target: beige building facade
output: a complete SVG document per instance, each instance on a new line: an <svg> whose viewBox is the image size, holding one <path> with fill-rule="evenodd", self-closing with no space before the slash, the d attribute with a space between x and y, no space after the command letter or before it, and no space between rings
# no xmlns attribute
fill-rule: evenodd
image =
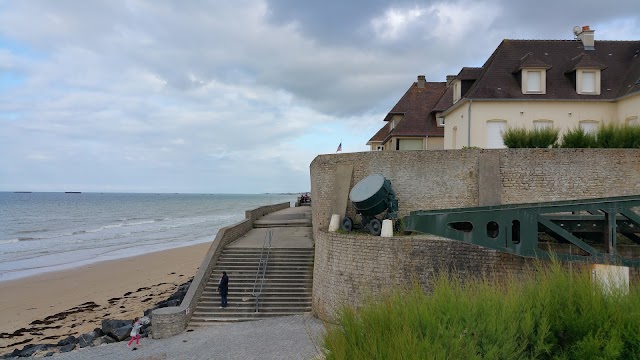
<svg viewBox="0 0 640 360"><path fill-rule="evenodd" d="M445 113L440 115L445 119L444 149L460 149L466 147L493 148L505 148L499 133L510 127L531 129L549 126L560 129L560 137L569 129L581 127L587 131L594 131L600 124L615 123L620 124L637 125L640 117L640 94L636 94L620 100L612 101L555 101L513 100L509 101L491 100L475 100L469 99L460 101Z"/></svg>
<svg viewBox="0 0 640 360"><path fill-rule="evenodd" d="M468 147L489 148L505 148L501 135L507 128L522 128L531 129L549 127L559 129L561 138L569 129L580 128L588 132L595 132L603 124L640 125L640 41L596 41L594 31L586 26L574 28L576 38L572 40L503 40L482 67L465 67L456 75L448 75L445 83L426 83L422 75L385 118L388 123L368 142L372 150L413 150L458 149Z"/></svg>

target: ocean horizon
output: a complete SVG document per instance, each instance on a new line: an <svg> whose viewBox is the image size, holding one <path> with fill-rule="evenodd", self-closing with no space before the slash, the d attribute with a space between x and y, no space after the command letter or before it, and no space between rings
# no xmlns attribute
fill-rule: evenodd
<svg viewBox="0 0 640 360"><path fill-rule="evenodd" d="M285 202L295 203L298 193L280 194L133 193L85 192L51 192L8 191L0 193L0 282L48 272L73 268L102 261L117 259L212 241L220 228L231 225L243 219L245 211L266 205Z"/></svg>

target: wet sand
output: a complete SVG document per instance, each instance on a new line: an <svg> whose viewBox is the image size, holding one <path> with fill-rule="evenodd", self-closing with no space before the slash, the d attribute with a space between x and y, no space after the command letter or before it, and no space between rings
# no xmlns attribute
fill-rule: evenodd
<svg viewBox="0 0 640 360"><path fill-rule="evenodd" d="M152 253L139 256L97 263L72 269L48 273L0 283L0 355L30 343L55 343L70 335L78 336L101 326L102 319L132 319L137 316L142 316L144 310L167 298L176 291L178 286L192 278L211 244L207 243Z"/></svg>

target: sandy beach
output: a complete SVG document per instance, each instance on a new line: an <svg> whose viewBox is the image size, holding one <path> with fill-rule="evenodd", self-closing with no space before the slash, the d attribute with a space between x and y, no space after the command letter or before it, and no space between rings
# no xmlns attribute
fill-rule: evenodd
<svg viewBox="0 0 640 360"><path fill-rule="evenodd" d="M69 335L77 336L99 327L102 319L131 319L137 316L142 316L144 310L165 299L177 290L177 286L189 280L195 273L211 243L201 244L146 254L139 256L97 263L68 270L48 273L0 283L0 355L29 343L55 343Z"/></svg>

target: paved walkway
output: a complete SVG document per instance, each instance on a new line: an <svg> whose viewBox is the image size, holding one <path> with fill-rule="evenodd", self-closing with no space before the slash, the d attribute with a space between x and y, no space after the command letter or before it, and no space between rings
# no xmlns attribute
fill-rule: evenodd
<svg viewBox="0 0 640 360"><path fill-rule="evenodd" d="M252 248L262 248L267 230L272 230L272 247L277 248L314 248L312 236L311 219L311 208L307 206L304 207L296 207L283 209L266 215L255 221L254 224L259 222L263 225L269 227L261 228L255 228L251 230L245 235L225 247L229 248L243 247Z"/></svg>
<svg viewBox="0 0 640 360"><path fill-rule="evenodd" d="M321 339L325 328L321 321L308 315L296 315L248 322L230 323L200 328L166 339L155 340L148 338L141 339L141 345L135 352L128 348L126 342L122 342L77 350L63 354L56 354L51 358L68 360L85 359L126 359L149 360L192 359L295 359L314 359L321 354Z"/></svg>

